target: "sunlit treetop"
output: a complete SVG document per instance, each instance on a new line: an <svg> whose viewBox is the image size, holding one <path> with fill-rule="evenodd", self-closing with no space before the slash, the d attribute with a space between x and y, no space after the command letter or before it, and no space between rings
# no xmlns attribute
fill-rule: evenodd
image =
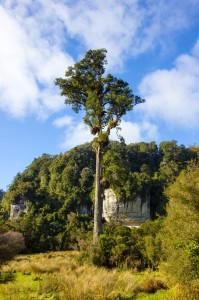
<svg viewBox="0 0 199 300"><path fill-rule="evenodd" d="M106 49L99 49L97 50L90 50L86 53L84 58L73 66L68 68L65 74L65 78L57 78L54 83L59 86L61 90L61 95L65 97L65 103L70 105L75 112L79 112L82 108L85 110L84 122L89 126L92 134L102 133L104 130L109 136L110 129L118 127L121 121L122 116L132 109L137 104L145 101L139 97L134 95L128 84L128 83L109 74L105 75L105 65L107 64L106 55Z"/></svg>

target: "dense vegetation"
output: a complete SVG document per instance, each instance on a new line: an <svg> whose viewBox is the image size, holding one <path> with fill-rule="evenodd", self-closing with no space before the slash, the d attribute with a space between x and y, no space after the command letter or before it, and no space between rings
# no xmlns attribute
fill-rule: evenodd
<svg viewBox="0 0 199 300"><path fill-rule="evenodd" d="M194 164L190 164L187 170L183 170L175 182L166 189L166 194L168 195L169 201L167 208L167 216L164 220L162 230L162 237L164 253L167 263L165 267L168 272L175 275L175 280L178 282L189 282L195 279L199 278L199 204L199 166Z"/></svg>
<svg viewBox="0 0 199 300"><path fill-rule="evenodd" d="M1 247L0 259L2 263L11 258L24 246L22 234L18 240L16 231L22 233L25 239L26 251L31 252L41 252L76 249L81 250L80 261L94 264L99 267L114 268L130 268L134 270L142 270L147 269L156 270L160 269L170 275L172 281L183 285L183 290L186 295L186 286L193 287L193 294L198 292L199 262L199 233L198 229L199 213L198 201L199 197L199 175L198 156L199 150L197 146L187 148L182 145L178 146L176 141L166 141L157 146L155 142L147 143L139 143L127 145L117 142L111 142L104 151L103 160L103 179L106 187L110 186L115 192L119 201L133 201L137 195L141 197L150 196L151 202L151 219L146 222L138 228L130 229L115 221L103 224L103 232L100 236L97 244L93 246L91 242L93 225L93 194L95 178L95 154L92 150L91 144L87 143L62 154L53 156L45 154L34 160L22 174L18 173L6 193L1 192L1 211L0 228L2 233L1 239L6 241L5 249ZM21 214L20 218L13 220L9 220L10 205L18 203L25 200L27 207L27 212ZM14 249L9 253L9 244ZM149 282L150 286L157 283ZM189 299L194 299L189 293ZM12 240L12 236L17 238Z"/></svg>
<svg viewBox="0 0 199 300"><path fill-rule="evenodd" d="M10 208L10 204L18 204L21 200L26 201L27 207L27 213L21 216L19 220L9 222L9 227L24 233L27 248L31 251L65 250L78 245L77 237L87 232L92 227L93 207L93 195L95 164L95 154L92 150L92 145L88 143L75 148L63 154L53 156L45 154L34 160L26 169L22 174L18 173L3 198L2 205L3 209L2 216L3 219L9 218ZM133 201L138 194L143 198L146 194L150 195L151 201L151 216L153 220L157 214L163 215L165 211L166 198L163 192L166 186L173 182L182 169L186 167L189 160L197 158L198 152L198 147L187 148L181 145L179 147L175 141L161 142L158 148L155 142L147 143L142 142L134 144L127 145L117 142L111 142L104 153L103 166L103 174L105 181L116 193L118 200L123 201Z"/></svg>

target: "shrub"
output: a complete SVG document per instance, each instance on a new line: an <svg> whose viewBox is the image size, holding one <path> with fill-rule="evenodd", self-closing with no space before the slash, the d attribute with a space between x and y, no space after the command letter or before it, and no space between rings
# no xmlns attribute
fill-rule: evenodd
<svg viewBox="0 0 199 300"><path fill-rule="evenodd" d="M134 246L135 242L130 229L126 227L116 224L118 223L111 222L111 223L104 225L104 233L99 236L98 242L94 246L91 240L87 241L82 249L81 259L100 267L114 268L116 267L121 268L125 267L125 268L130 266L133 267L133 264L136 264L138 257L138 252Z"/></svg>
<svg viewBox="0 0 199 300"><path fill-rule="evenodd" d="M25 248L24 238L22 234L18 232L14 232L10 231L5 233L0 234L0 265L5 263L10 260L14 258L15 255Z"/></svg>
<svg viewBox="0 0 199 300"><path fill-rule="evenodd" d="M148 293L152 294L161 289L167 289L167 287L162 281L153 279L146 279L141 283L143 284L141 284L137 287L136 292L141 292Z"/></svg>

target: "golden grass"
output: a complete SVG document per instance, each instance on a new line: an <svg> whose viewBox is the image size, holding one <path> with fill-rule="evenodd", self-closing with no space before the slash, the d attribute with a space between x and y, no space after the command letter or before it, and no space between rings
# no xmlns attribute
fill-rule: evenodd
<svg viewBox="0 0 199 300"><path fill-rule="evenodd" d="M24 273L32 273L36 274L45 273L52 273L57 272L59 271L61 267L66 266L71 267L73 261L76 261L72 258L77 257L77 253L73 252L49 252L51 253L38 254L19 256L3 268L6 271L16 271Z"/></svg>
<svg viewBox="0 0 199 300"><path fill-rule="evenodd" d="M175 293L172 297L171 300L199 300L199 279L192 281L189 286L185 286L177 285L175 288Z"/></svg>
<svg viewBox="0 0 199 300"><path fill-rule="evenodd" d="M16 259L4 267L4 271L15 271L18 277L15 283L9 283L7 285L0 285L0 295L0 300L37 299L83 300L91 300L89 299L103 300L126 299L133 295L133 291L139 278L130 271L121 271L113 270L109 271L103 268L98 268L94 266L80 265L78 261L78 252L51 252L53 253L43 254L18 256Z"/></svg>
<svg viewBox="0 0 199 300"><path fill-rule="evenodd" d="M198 282L192 288L192 294L184 290L182 294L182 289L177 287L167 291L159 290L156 294L135 293L139 290L139 286L147 279L162 280L165 282L165 278L162 277L161 273L148 272L138 273L137 274L130 270L109 270L85 264L81 265L78 260L79 252L52 252L44 254L26 255L18 256L15 260L4 266L2 271L14 271L16 274L16 281L5 284L0 284L0 300L79 300L120 300L135 299L158 300L184 300L188 294L189 300L197 300Z"/></svg>
<svg viewBox="0 0 199 300"><path fill-rule="evenodd" d="M68 300L81 300L94 299L98 300L109 299L119 299L119 297L127 297L133 294L133 289L135 288L137 279L130 271L123 272L121 271L119 272L115 270L109 271L105 269L92 266L78 266L73 264L71 268L66 268L64 265L57 274L45 275L43 281L40 286L38 293L41 294L48 293L55 294L59 295L59 299Z"/></svg>

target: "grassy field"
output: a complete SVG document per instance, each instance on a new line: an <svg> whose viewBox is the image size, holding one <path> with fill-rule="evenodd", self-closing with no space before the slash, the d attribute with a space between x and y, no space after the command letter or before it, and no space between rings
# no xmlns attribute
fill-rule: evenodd
<svg viewBox="0 0 199 300"><path fill-rule="evenodd" d="M184 299L179 297L180 290L176 287L172 289L166 288L165 280L161 274L157 272L150 272L136 273L130 270L107 270L103 268L98 268L94 266L83 265L78 261L79 252L51 252L46 254L26 255L21 255L7 265L3 267L2 272L14 272L14 280L0 285L0 300L41 300L45 299L58 300L114 300L140 299L154 300L158 299L167 300Z"/></svg>

